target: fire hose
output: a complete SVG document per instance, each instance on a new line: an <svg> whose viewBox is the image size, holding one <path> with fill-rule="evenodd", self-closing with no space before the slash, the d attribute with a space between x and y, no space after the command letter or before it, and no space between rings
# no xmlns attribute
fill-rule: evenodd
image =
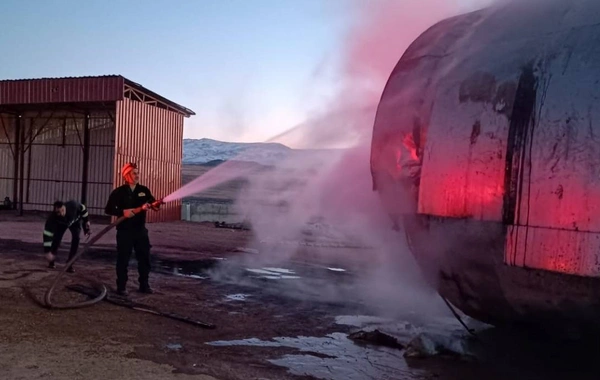
<svg viewBox="0 0 600 380"><path fill-rule="evenodd" d="M63 270L58 273L54 281L50 287L46 292L44 296L44 303L46 307L53 309L71 309L80 308L93 305L103 300L107 295L108 291L105 285L100 283L98 284L101 289L100 295L92 299L83 302L72 304L57 304L51 301L52 294L61 278L67 270L73 264L97 241L110 230L127 218L126 216L121 216L94 236L91 240L87 241L83 248L67 262ZM150 208L156 208L165 202L161 198L151 204L147 204L139 207L133 210L133 214L137 214L145 211Z"/></svg>

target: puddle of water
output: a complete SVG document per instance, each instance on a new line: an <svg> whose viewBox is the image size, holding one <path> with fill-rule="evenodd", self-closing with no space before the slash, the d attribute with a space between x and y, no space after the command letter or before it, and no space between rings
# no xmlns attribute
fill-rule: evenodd
<svg viewBox="0 0 600 380"><path fill-rule="evenodd" d="M419 324L365 315L342 315L335 318L337 324L351 326L366 332L376 330L395 339L404 349L385 347L368 340L357 343L350 339L347 334L338 332L322 337L278 337L271 340L260 340L255 338L227 341L217 341L206 343L215 346L240 346L285 347L298 349L301 353L287 355L267 361L286 368L291 374L331 380L386 379L404 379L431 378L430 369L409 367L404 355L408 353L422 357L435 356L441 354L450 354L460 357L475 357L470 347L470 339L467 333L450 318L440 318ZM449 360L448 365L455 362Z"/></svg>
<svg viewBox="0 0 600 380"><path fill-rule="evenodd" d="M278 276L273 276L266 275L262 276L252 276L249 278L260 279L278 280L282 277Z"/></svg>
<svg viewBox="0 0 600 380"><path fill-rule="evenodd" d="M168 344L165 346L168 350L177 351L181 350L184 347L180 344L176 343L171 343L173 344Z"/></svg>
<svg viewBox="0 0 600 380"><path fill-rule="evenodd" d="M343 316L336 316L335 321L336 324L352 326L358 327L362 327L371 324L375 324L392 323L392 320L379 317L362 315L345 315Z"/></svg>
<svg viewBox="0 0 600 380"><path fill-rule="evenodd" d="M298 349L303 354L293 355L286 355L280 358L268 360L274 364L288 368L289 373L300 376L311 376L321 379L337 380L398 379L407 379L409 372L413 374L419 370L409 370L402 356L402 351L386 348L369 348L356 345L342 333L333 333L323 337L281 337L275 338L271 341L265 341L254 338L230 341L216 341L206 343L215 346L249 346L272 347L286 347Z"/></svg>
<svg viewBox="0 0 600 380"><path fill-rule="evenodd" d="M394 338L403 345L412 347L412 351L427 356L432 356L441 352L446 352L461 356L475 356L474 352L471 346L471 338L457 320L451 317L435 317L421 318L412 322L408 320L392 320L374 316L360 315L345 315L336 317L335 324L357 327L366 332L377 330ZM476 329L485 329L489 326L471 321Z"/></svg>
<svg viewBox="0 0 600 380"><path fill-rule="evenodd" d="M294 280L304 280L319 288L320 284L327 279L316 272L309 272L302 276L298 275L296 268L290 269L276 266L272 267L268 266L256 268L246 268L241 262L221 257L212 257L195 260L154 259L153 264L154 270L161 273L200 280L214 280L218 282L229 282L240 283L245 277L254 280L285 280L281 282L283 287L285 282ZM330 273L335 272L337 273L348 272L344 269L335 267L330 268L322 267L320 269L326 273Z"/></svg>
<svg viewBox="0 0 600 380"><path fill-rule="evenodd" d="M285 274L284 273L294 274L295 272L291 270L280 268L264 268L258 269L250 268L246 268L246 271L257 274L259 274L262 276L253 276L253 278L278 280L281 279L299 279L302 277Z"/></svg>
<svg viewBox="0 0 600 380"><path fill-rule="evenodd" d="M296 273L292 270L287 269L283 268L279 268L265 267L264 270L272 272L289 274L293 274Z"/></svg>
<svg viewBox="0 0 600 380"><path fill-rule="evenodd" d="M204 280L209 279L209 277L205 276L198 275L194 274L185 274L180 272L181 269L179 267L177 271L177 269L172 272L172 274L177 276L190 278Z"/></svg>
<svg viewBox="0 0 600 380"><path fill-rule="evenodd" d="M217 258L209 258L205 259L189 261L165 260L161 260L153 266L161 272L179 276L197 279L209 279L209 277L201 274L205 273L208 270L220 264L223 259Z"/></svg>
<svg viewBox="0 0 600 380"><path fill-rule="evenodd" d="M235 249L237 250L235 251L242 252L256 254L257 254L260 252L256 249L243 247L239 247Z"/></svg>
<svg viewBox="0 0 600 380"><path fill-rule="evenodd" d="M242 294L232 294L226 296L227 299L235 301L245 301L249 296L250 295Z"/></svg>
<svg viewBox="0 0 600 380"><path fill-rule="evenodd" d="M254 269L246 268L246 271L258 274L270 275L274 275L275 273L272 272L264 269Z"/></svg>

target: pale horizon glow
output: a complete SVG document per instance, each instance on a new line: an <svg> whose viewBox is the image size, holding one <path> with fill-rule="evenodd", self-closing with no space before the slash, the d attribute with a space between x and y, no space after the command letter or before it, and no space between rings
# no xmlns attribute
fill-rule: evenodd
<svg viewBox="0 0 600 380"><path fill-rule="evenodd" d="M175 7L167 0L150 0L141 7L133 2L119 2L115 0L58 0L51 2L29 2L18 0L4 0L0 20L6 33L0 34L0 79L18 79L48 77L89 76L118 74L138 83L171 100L195 111L196 115L184 120L184 138L206 138L224 141L247 142L264 142L303 123L330 102L340 87L341 56L347 32L360 13L356 11L360 0L288 0L245 0L185 2ZM447 0L469 9L476 4L483 5L492 0Z"/></svg>

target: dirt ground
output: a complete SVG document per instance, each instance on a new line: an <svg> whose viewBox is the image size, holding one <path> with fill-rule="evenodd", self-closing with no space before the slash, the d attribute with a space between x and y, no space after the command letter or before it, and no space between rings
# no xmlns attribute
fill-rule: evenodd
<svg viewBox="0 0 600 380"><path fill-rule="evenodd" d="M299 379L282 367L273 365L264 359L295 351L287 348L212 347L204 343L212 341L250 338L267 339L279 336L293 336L308 334L321 336L333 331L331 308L278 296L255 286L250 289L225 283L218 283L156 271L151 274L151 284L157 293L143 296L136 293L137 279L134 260L130 266L129 297L139 303L216 325L216 329L205 329L170 319L102 302L87 308L68 310L47 310L38 304L64 262L70 238L67 231L57 262L57 269L48 269L42 252L41 237L43 214L20 217L5 212L0 219L0 379L86 379L90 378L131 379ZM250 231L216 228L210 224L175 222L148 225L153 246L153 257L158 260L197 261L211 257L220 259L248 254L237 250L251 241ZM76 274L65 274L63 283L89 285L92 278L114 289L114 231L111 231L75 264ZM83 296L58 286L55 301L66 302L81 301ZM252 296L253 301L235 302L225 296L241 292ZM93 231L99 231L102 225L94 224Z"/></svg>
<svg viewBox="0 0 600 380"><path fill-rule="evenodd" d="M308 244L299 248L300 256L286 261L286 268L271 268L278 263L260 262L257 254L268 247L254 240L251 231L218 228L209 223L180 222L148 224L152 244L153 270L151 276L152 296L136 293L137 279L134 259L130 265L129 299L137 304L217 326L209 329L103 301L90 307L66 310L46 309L41 304L44 294L63 267L70 238L67 231L56 269L48 269L42 251L43 214L15 217L14 213L0 212L0 379L220 379L224 380L295 379L372 380L379 379L546 379L555 378L524 359L531 368L527 374L513 365L518 358L529 358L513 343L492 353L493 368L461 360L408 360L398 348L363 347L348 339L347 334L357 330L356 324L338 322L340 316L350 321L366 315L362 303L348 301L358 293L354 279L374 257L368 248L341 248L335 244ZM52 301L59 303L83 302L85 296L65 288L72 285L87 286L107 285L111 299L115 299L115 231L110 231L75 264L76 273L64 275ZM460 346L463 338L441 336L451 346ZM337 266L340 255L344 255L345 273ZM94 220L93 234L106 225ZM407 329L413 329L408 322L402 324ZM598 378L595 374L578 378ZM498 346L496 339L488 347ZM327 296L334 285L336 291ZM546 363L546 354L539 363Z"/></svg>

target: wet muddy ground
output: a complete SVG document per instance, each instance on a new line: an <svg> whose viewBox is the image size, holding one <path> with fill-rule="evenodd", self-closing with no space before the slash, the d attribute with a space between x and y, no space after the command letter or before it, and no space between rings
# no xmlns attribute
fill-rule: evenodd
<svg viewBox="0 0 600 380"><path fill-rule="evenodd" d="M254 241L249 231L216 228L212 225L181 222L149 225L153 248L152 295L138 295L134 259L130 267L129 299L140 305L217 326L210 329L105 302L87 308L71 310L47 310L37 304L61 267L67 254L62 250L57 270L47 269L41 251L42 218L34 216L17 218L0 215L0 379L78 379L99 378L122 379L310 379L588 379L600 379L600 374L594 365L598 347L552 343L522 335L512 335L466 320L478 330L478 338L471 337L448 311L435 305L423 312L423 308L384 314L366 298L364 277L371 253L368 248L344 248L334 244L315 244L298 248L304 255L289 257L283 261L261 254L268 248ZM76 264L76 273L66 275L55 298L57 302L81 301L86 297L63 286L93 286L97 281L114 290L114 234L108 234ZM392 296L387 302L398 302Z"/></svg>

